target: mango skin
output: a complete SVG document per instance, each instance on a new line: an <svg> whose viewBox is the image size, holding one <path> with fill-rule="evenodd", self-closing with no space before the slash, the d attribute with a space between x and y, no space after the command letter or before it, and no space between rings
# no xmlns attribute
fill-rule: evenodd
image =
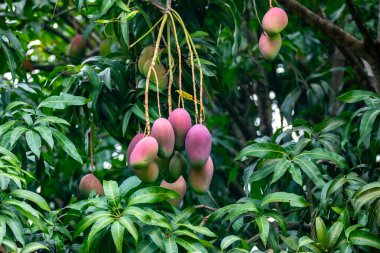
<svg viewBox="0 0 380 253"><path fill-rule="evenodd" d="M274 7L269 10L264 16L262 21L262 25L265 32L270 35L274 35L281 32L287 25L288 23L288 17L286 13L283 9L276 7Z"/></svg>
<svg viewBox="0 0 380 253"><path fill-rule="evenodd" d="M192 126L191 118L189 114L186 110L181 108L177 108L171 112L168 119L171 124L172 124L175 135L175 150L179 150L183 149L185 143L185 139L187 134L189 130Z"/></svg>
<svg viewBox="0 0 380 253"><path fill-rule="evenodd" d="M95 191L97 195L101 195L104 196L104 192L103 187L97 177L92 174L87 174L82 178L80 182L79 187L80 194L82 198L88 198L90 194L90 193L93 189Z"/></svg>
<svg viewBox="0 0 380 253"><path fill-rule="evenodd" d="M213 161L212 161L211 157L209 157L206 163L201 169L197 169L191 168L189 174L188 180L189 184L193 191L197 193L198 194L203 194L207 192L211 183L213 175L214 169Z"/></svg>
<svg viewBox="0 0 380 253"><path fill-rule="evenodd" d="M142 51L138 61L138 69L141 74L144 74L144 66L146 62L152 58L154 53L154 47L152 46L146 46Z"/></svg>
<svg viewBox="0 0 380 253"><path fill-rule="evenodd" d="M150 77L150 82L154 83L156 85L158 79L158 86L160 90L162 90L166 89L168 81L167 73L165 67L162 63L156 63L153 69L154 69L157 75L157 79L152 69L152 71ZM151 63L151 59L150 59L146 61L143 68L143 73L146 77L148 74L149 68Z"/></svg>
<svg viewBox="0 0 380 253"><path fill-rule="evenodd" d="M172 183L176 181L181 175L186 165L186 162L182 155L178 152L176 151L173 156L170 160L168 169L168 173L167 178L165 178L166 181L170 183Z"/></svg>
<svg viewBox="0 0 380 253"><path fill-rule="evenodd" d="M80 58L84 56L86 47L87 45L87 40L80 34L76 34L71 40L68 49L68 56L74 58Z"/></svg>
<svg viewBox="0 0 380 253"><path fill-rule="evenodd" d="M159 147L158 151L158 155L162 158L170 158L172 155L174 150L175 136L173 128L171 124L167 119L163 118L158 118L154 123L151 130L151 136L155 138L157 140Z"/></svg>
<svg viewBox="0 0 380 253"><path fill-rule="evenodd" d="M269 36L268 34L264 33L262 33L262 34L259 41L259 49L264 59L271 61L273 61L277 56L281 48L282 40L281 35L277 34L273 36Z"/></svg>
<svg viewBox="0 0 380 253"><path fill-rule="evenodd" d="M130 156L134 148L139 141L143 138L144 138L144 134L140 133L136 135L135 135L129 144L127 150L127 160L129 165L130 160Z"/></svg>
<svg viewBox="0 0 380 253"><path fill-rule="evenodd" d="M211 135L208 129L204 125L198 124L190 128L186 136L185 145L185 150L189 161L192 168L197 169L202 168L205 164L209 158L211 151L212 140L211 139Z"/></svg>
<svg viewBox="0 0 380 253"><path fill-rule="evenodd" d="M159 171L158 165L157 162L153 161L151 164L150 163L146 169L141 169L137 170L133 168L132 169L132 170L134 173L142 182L147 183L152 183L156 181L158 177Z"/></svg>
<svg viewBox="0 0 380 253"><path fill-rule="evenodd" d="M129 165L134 169L145 169L154 161L157 156L158 152L158 145L157 141L154 137L148 136L146 136L141 139L136 145L133 149L131 155L130 154Z"/></svg>
<svg viewBox="0 0 380 253"><path fill-rule="evenodd" d="M168 183L167 181L163 180L160 185L161 187L172 190L176 191L180 196L179 198L168 200L168 201L171 205L176 207L178 208L182 200L185 195L186 191L186 183L184 178L182 177L184 176L180 176L174 183Z"/></svg>

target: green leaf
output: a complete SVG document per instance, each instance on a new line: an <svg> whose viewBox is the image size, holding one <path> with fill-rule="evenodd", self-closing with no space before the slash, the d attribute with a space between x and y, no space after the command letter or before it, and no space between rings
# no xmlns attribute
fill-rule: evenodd
<svg viewBox="0 0 380 253"><path fill-rule="evenodd" d="M41 208L46 211L52 212L48 204L43 197L42 197L36 193L27 190L15 189L17 190L12 190L10 193L10 195L18 198L26 199L36 204Z"/></svg>
<svg viewBox="0 0 380 253"><path fill-rule="evenodd" d="M236 156L235 160L239 160L243 158L244 157L248 157L252 156L262 158L260 157L264 157L268 155L275 155L281 157L285 156L286 154L285 150L280 146L276 144L270 143L257 143L250 145L245 148L241 150L237 157Z"/></svg>
<svg viewBox="0 0 380 253"><path fill-rule="evenodd" d="M132 114L132 110L130 110L126 112L123 118L122 127L122 131L124 137L126 132L126 131L128 127L130 118Z"/></svg>
<svg viewBox="0 0 380 253"><path fill-rule="evenodd" d="M4 113L6 113L19 106L24 106L26 107L31 105L29 104L28 104L22 101L16 101L9 103L4 110Z"/></svg>
<svg viewBox="0 0 380 253"><path fill-rule="evenodd" d="M134 224L130 218L129 219L127 215L123 215L125 216L120 217L119 221L128 231L132 236L134 239L136 243L138 240L139 235L137 230Z"/></svg>
<svg viewBox="0 0 380 253"><path fill-rule="evenodd" d="M269 210L265 211L265 216L271 217L272 218L276 220L276 221L284 232L286 233L287 231L287 226L285 217L279 212L274 210Z"/></svg>
<svg viewBox="0 0 380 253"><path fill-rule="evenodd" d="M117 182L113 181L108 181L104 180L103 183L103 184L105 195L108 200L113 207L117 207L120 201L119 190L119 188Z"/></svg>
<svg viewBox="0 0 380 253"><path fill-rule="evenodd" d="M76 148L74 144L63 134L57 130L55 129L51 129L53 135L56 139L64 151L74 159L80 163L83 164L83 162L79 154L78 153Z"/></svg>
<svg viewBox="0 0 380 253"><path fill-rule="evenodd" d="M78 223L77 228L73 235L73 238L75 238L81 234L79 233L81 233L91 225L99 219L103 217L111 217L111 214L105 211L99 211L89 215L84 218Z"/></svg>
<svg viewBox="0 0 380 253"><path fill-rule="evenodd" d="M324 181L322 178L322 176L317 166L310 160L305 157L299 158L300 157L295 157L294 160L294 162L298 164L302 171L312 180L314 184L320 188L322 188L325 182Z"/></svg>
<svg viewBox="0 0 380 253"><path fill-rule="evenodd" d="M315 223L316 234L318 242L319 242L323 245L324 249L328 249L329 241L329 239L326 227L324 221L319 217L317 217Z"/></svg>
<svg viewBox="0 0 380 253"><path fill-rule="evenodd" d="M11 230L15 238L23 245L25 245L25 241L24 236L23 227L19 220L14 218L10 218L6 216L0 216L2 219L8 226Z"/></svg>
<svg viewBox="0 0 380 253"><path fill-rule="evenodd" d="M102 5L100 9L100 16L103 16L114 4L116 0L111 0L107 1L103 1Z"/></svg>
<svg viewBox="0 0 380 253"><path fill-rule="evenodd" d="M308 158L314 160L327 160L333 162L340 168L345 169L349 168L349 166L346 160L341 156L335 153L326 150L321 148L316 148L316 149L309 151L304 151L299 155L295 157L300 158Z"/></svg>
<svg viewBox="0 0 380 253"><path fill-rule="evenodd" d="M96 234L99 232L114 221L115 220L111 217L107 216L103 216L99 218L98 218L91 228L90 232L87 238L87 241L88 245L91 245Z"/></svg>
<svg viewBox="0 0 380 253"><path fill-rule="evenodd" d="M54 141L53 136L51 131L48 127L44 126L38 126L33 129L36 131L37 131L49 146L51 148L53 148L54 144Z"/></svg>
<svg viewBox="0 0 380 253"><path fill-rule="evenodd" d="M365 137L369 135L372 131L374 123L376 118L380 112L380 109L375 108L373 109L367 110L363 115L361 120L359 130L360 136L357 144L358 146L361 144Z"/></svg>
<svg viewBox="0 0 380 253"><path fill-rule="evenodd" d="M0 137L4 135L4 133L6 133L15 123L15 121L9 121L4 124L0 126Z"/></svg>
<svg viewBox="0 0 380 253"><path fill-rule="evenodd" d="M79 106L80 105L84 105L87 103L87 99L83 97L71 95L72 94L66 94L64 93L58 96L53 96L49 97L40 103L38 107L39 108L43 107L57 109L65 109L70 106L75 105Z"/></svg>
<svg viewBox="0 0 380 253"><path fill-rule="evenodd" d="M176 237L178 238L175 239L177 243L183 247L183 248L189 252L206 253L207 251L202 245L198 243L191 240L184 240L180 238Z"/></svg>
<svg viewBox="0 0 380 253"><path fill-rule="evenodd" d="M220 246L222 250L224 250L230 246L235 242L240 241L241 241L243 240L239 237L234 235L230 235L226 237L221 241L221 242Z"/></svg>
<svg viewBox="0 0 380 253"><path fill-rule="evenodd" d="M175 236L167 236L169 237L164 236L164 240L165 252L170 253L178 253L178 249L175 239L173 237Z"/></svg>
<svg viewBox="0 0 380 253"><path fill-rule="evenodd" d="M128 194L129 191L135 188L140 185L142 181L136 176L132 176L127 179L121 184L119 188L120 196L124 197L124 196Z"/></svg>
<svg viewBox="0 0 380 253"><path fill-rule="evenodd" d="M16 244L13 240L9 240L8 238L4 238L2 245L3 245L9 248L14 252L18 252L18 248Z"/></svg>
<svg viewBox="0 0 380 253"><path fill-rule="evenodd" d="M371 97L374 98L379 98L379 97L376 93L368 91L360 90L352 90L350 91L345 93L338 97L337 99L343 102L348 103L353 103L358 102Z"/></svg>
<svg viewBox="0 0 380 253"><path fill-rule="evenodd" d="M329 242L328 244L329 248L333 248L338 240L344 228L344 226L343 222L339 221L337 221L332 225L328 231L328 236Z"/></svg>
<svg viewBox="0 0 380 253"><path fill-rule="evenodd" d="M111 226L111 232L113 240L116 246L117 251L119 252L123 252L122 249L124 233L125 228L118 222L120 221L114 221Z"/></svg>
<svg viewBox="0 0 380 253"><path fill-rule="evenodd" d="M176 224L180 227L183 227L187 228L191 231L205 235L211 237L217 237L217 235L209 229L205 227L199 226L195 226L191 224L185 223L181 223L183 224Z"/></svg>
<svg viewBox="0 0 380 253"><path fill-rule="evenodd" d="M90 82L95 89L98 89L100 86L100 80L99 76L95 71L94 69L89 66L84 66L81 70L87 75L90 81ZM109 2L108 0L107 2ZM103 3L104 5L104 2Z"/></svg>
<svg viewBox="0 0 380 253"><path fill-rule="evenodd" d="M354 230L356 231L352 231L349 236L349 240L351 244L361 246L367 246L375 248L380 249L380 238L377 236L369 232L361 230Z"/></svg>
<svg viewBox="0 0 380 253"><path fill-rule="evenodd" d="M346 123L347 122L342 119L336 118L333 118L326 120L314 126L313 129L314 131L324 133L332 131L340 127Z"/></svg>
<svg viewBox="0 0 380 253"><path fill-rule="evenodd" d="M25 135L27 143L32 152L38 157L40 156L41 148L41 139L38 133L32 130L28 130Z"/></svg>
<svg viewBox="0 0 380 253"><path fill-rule="evenodd" d="M5 56L6 62L7 60L7 65L12 75L12 80L14 81L16 79L17 75L16 73L17 67L16 63L13 56L11 52L3 42L1 45L2 49L3 47L3 52Z"/></svg>
<svg viewBox="0 0 380 253"><path fill-rule="evenodd" d="M21 253L29 253L36 252L38 250L43 250L41 249L47 250L51 252L50 249L43 244L38 242L32 242L27 244L22 248Z"/></svg>
<svg viewBox="0 0 380 253"><path fill-rule="evenodd" d="M258 224L259 230L260 237L264 245L265 248L266 246L269 234L270 225L268 219L264 216L259 216L255 218L255 219L257 226Z"/></svg>
<svg viewBox="0 0 380 253"><path fill-rule="evenodd" d="M28 130L27 128L22 126L19 126L15 128L11 131L10 144L12 148L14 144L18 141L22 134L26 132Z"/></svg>
<svg viewBox="0 0 380 253"><path fill-rule="evenodd" d="M301 186L303 185L302 180L302 176L301 172L299 168L294 166L294 164L291 164L290 168L289 169L289 173L291 174L294 181Z"/></svg>
<svg viewBox="0 0 380 253"><path fill-rule="evenodd" d="M157 186L150 186L152 187L147 187L139 190L132 194L129 199L128 202L128 206L144 203L153 203L162 202L171 199L177 198L179 197L178 193L172 190L171 190Z"/></svg>
<svg viewBox="0 0 380 253"><path fill-rule="evenodd" d="M43 123L49 123L62 124L70 126L69 122L66 121L66 120L53 116L41 116L43 117L39 117L34 123L34 125L40 124Z"/></svg>
<svg viewBox="0 0 380 253"><path fill-rule="evenodd" d="M293 207L305 207L309 206L309 205L305 199L301 196L292 193L282 192L274 192L276 193L271 193L265 196L262 200L261 206L264 206L270 203L277 202L281 202L288 203Z"/></svg>
<svg viewBox="0 0 380 253"><path fill-rule="evenodd" d="M283 159L280 159L276 166L275 165L273 176L271 183L271 184L279 180L285 173L291 164L291 162L285 158L281 158Z"/></svg>
<svg viewBox="0 0 380 253"><path fill-rule="evenodd" d="M6 233L6 224L4 220L3 221L0 215L0 245L2 245L3 240Z"/></svg>

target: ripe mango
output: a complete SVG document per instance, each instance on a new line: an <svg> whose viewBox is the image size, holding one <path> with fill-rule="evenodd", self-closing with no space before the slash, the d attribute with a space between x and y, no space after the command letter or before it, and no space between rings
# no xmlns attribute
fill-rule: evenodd
<svg viewBox="0 0 380 253"><path fill-rule="evenodd" d="M180 196L179 198L168 200L168 201L172 206L179 207L180 204L186 192L186 183L184 178L182 177L184 176L180 176L174 183L168 183L168 182L164 180L162 181L160 186L164 188L165 188L176 191Z"/></svg>
<svg viewBox="0 0 380 253"><path fill-rule="evenodd" d="M191 118L189 114L186 110L181 108L177 108L171 112L168 119L169 121L172 125L174 130L175 136L175 149L180 150L184 147L185 141L186 136L188 132L192 125L191 120Z"/></svg>
<svg viewBox="0 0 380 253"><path fill-rule="evenodd" d="M148 136L146 136L141 139L136 145L133 149L131 155L130 154L129 164L132 168L137 169L145 169L154 161L157 156L158 152L158 145L157 141L154 137Z"/></svg>
<svg viewBox="0 0 380 253"><path fill-rule="evenodd" d="M158 165L156 161L154 161L150 164L149 164L147 168L143 169L134 169L132 166L132 170L137 177L143 182L146 183L152 183L156 181L158 177L159 171Z"/></svg>
<svg viewBox="0 0 380 253"><path fill-rule="evenodd" d="M81 58L84 56L86 47L87 45L87 40L80 34L76 34L71 40L71 41L68 48L68 56L76 59Z"/></svg>
<svg viewBox="0 0 380 253"><path fill-rule="evenodd" d="M151 58L153 57L154 51L154 47L152 46L146 46L142 51L138 61L138 68L141 74L144 74L144 66L147 61L150 60L149 62L151 62Z"/></svg>
<svg viewBox="0 0 380 253"><path fill-rule="evenodd" d="M288 17L286 13L283 9L276 7L272 8L270 8L270 9L264 16L262 21L262 25L265 32L271 36L279 33L287 26L288 22Z"/></svg>
<svg viewBox="0 0 380 253"><path fill-rule="evenodd" d="M129 165L130 162L130 156L134 148L139 141L143 138L144 138L144 134L140 133L136 135L135 135L129 144L127 150L127 161Z"/></svg>
<svg viewBox="0 0 380 253"><path fill-rule="evenodd" d="M275 34L277 35L270 36L264 32L261 36L259 42L259 49L264 59L271 61L275 59L279 52L281 47L282 42L281 35L279 34Z"/></svg>
<svg viewBox="0 0 380 253"><path fill-rule="evenodd" d="M197 169L191 168L190 170L188 179L190 186L194 191L195 192L199 194L202 194L208 191L210 185L212 180L214 169L213 162L211 158L212 157L209 157L206 163L201 169Z"/></svg>
<svg viewBox="0 0 380 253"><path fill-rule="evenodd" d="M79 187L80 194L82 198L88 198L92 190L95 191L97 195L103 195L104 197L104 191L102 185L98 179L92 174L87 174L82 178L80 182Z"/></svg>
<svg viewBox="0 0 380 253"><path fill-rule="evenodd" d="M167 182L172 183L176 181L181 175L183 170L185 169L186 163L185 159L183 157L180 153L176 151L173 156L170 160L168 170L168 174L166 178L165 179Z"/></svg>
<svg viewBox="0 0 380 253"><path fill-rule="evenodd" d="M158 155L162 158L169 158L171 157L173 153L175 140L175 136L173 128L171 124L167 119L163 118L158 118L154 123L151 130L151 136L155 138L157 140L159 147L158 151Z"/></svg>
<svg viewBox="0 0 380 253"><path fill-rule="evenodd" d="M186 136L185 145L185 149L187 156L192 168L197 169L202 168L205 164L209 158L211 151L211 146L212 142L211 139L211 135L208 129L204 125L198 124L190 128Z"/></svg>

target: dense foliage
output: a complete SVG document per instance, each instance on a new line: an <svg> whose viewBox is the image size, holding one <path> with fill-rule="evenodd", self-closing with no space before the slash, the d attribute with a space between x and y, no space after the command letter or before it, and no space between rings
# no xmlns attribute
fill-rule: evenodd
<svg viewBox="0 0 380 253"><path fill-rule="evenodd" d="M380 249L380 183L379 179L380 147L380 41L379 4L375 0L361 1L277 1L161 1L82 0L68 1L8 0L0 5L0 196L0 252L286 252L374 252ZM167 202L179 196L176 192L159 186L163 175L155 183L143 183L128 166L126 152L131 139L145 128L146 83L149 91L149 114L151 123L162 115L168 118L170 109L179 107L183 90L184 105L193 119L202 119L202 102L193 97L193 84L203 88L204 123L211 132L214 174L209 191L201 196L189 188L179 209ZM278 57L270 63L260 56L258 42L262 31L260 21L271 5L282 4L289 17L288 27L281 33L283 43ZM161 78L147 80L147 73L138 63L143 49L154 44L162 34L158 59L163 68L174 72L161 76L173 82L170 94L165 88L158 91ZM103 184L104 196L92 192L88 198L81 197L78 187L81 178L92 171ZM186 180L190 171L187 167L183 174Z"/></svg>

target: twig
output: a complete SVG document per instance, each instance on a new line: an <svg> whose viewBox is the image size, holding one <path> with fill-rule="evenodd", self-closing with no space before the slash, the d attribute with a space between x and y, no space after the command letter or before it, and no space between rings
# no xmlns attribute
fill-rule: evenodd
<svg viewBox="0 0 380 253"><path fill-rule="evenodd" d="M202 204L200 205L195 206L195 209L205 209L213 212L217 210L217 208L215 208Z"/></svg>
<svg viewBox="0 0 380 253"><path fill-rule="evenodd" d="M90 170L93 175L94 170L95 170L94 162L94 158L93 143L93 124L91 119L90 131L89 136L90 134Z"/></svg>
<svg viewBox="0 0 380 253"><path fill-rule="evenodd" d="M207 192L210 198L216 206L218 209L219 207L219 206L216 201L212 196L209 190Z"/></svg>

